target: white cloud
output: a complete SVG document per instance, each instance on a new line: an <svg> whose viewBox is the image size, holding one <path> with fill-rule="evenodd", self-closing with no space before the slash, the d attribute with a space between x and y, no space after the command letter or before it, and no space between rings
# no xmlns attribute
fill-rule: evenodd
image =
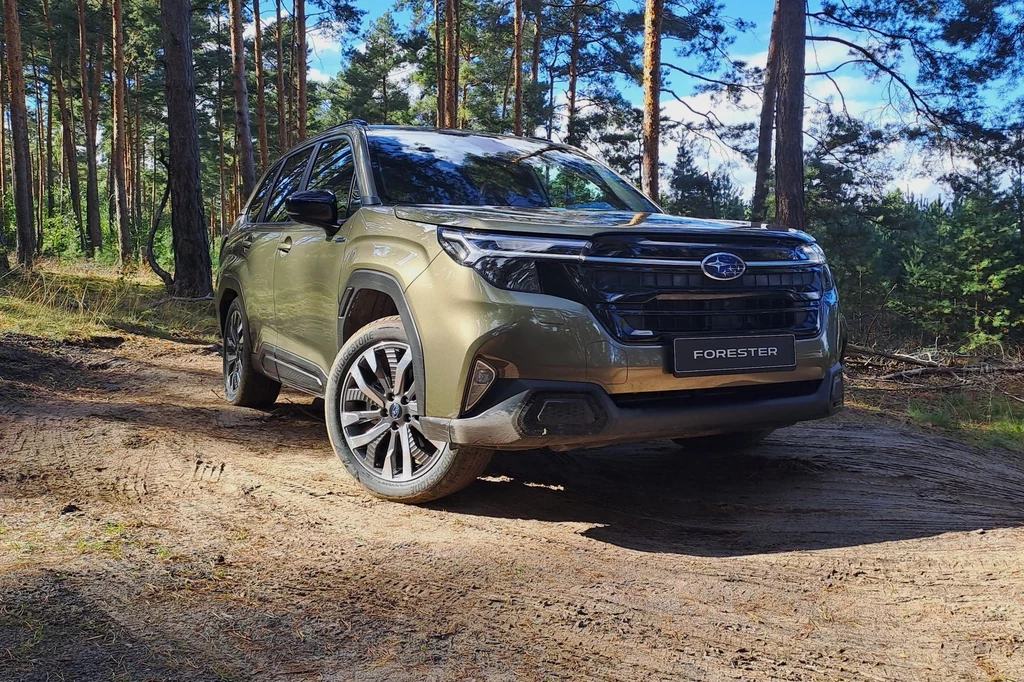
<svg viewBox="0 0 1024 682"><path fill-rule="evenodd" d="M342 43L338 38L343 27L339 26L326 26L312 29L307 34L307 42L314 56L322 56L326 54L340 54L342 50Z"/></svg>
<svg viewBox="0 0 1024 682"><path fill-rule="evenodd" d="M331 81L331 76L316 68L310 68L307 73L307 79L314 82L325 83Z"/></svg>

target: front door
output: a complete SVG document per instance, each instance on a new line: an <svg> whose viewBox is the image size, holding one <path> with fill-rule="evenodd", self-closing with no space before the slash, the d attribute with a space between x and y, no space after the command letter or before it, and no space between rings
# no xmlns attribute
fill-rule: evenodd
<svg viewBox="0 0 1024 682"><path fill-rule="evenodd" d="M354 171L351 143L346 136L319 144L306 189L321 189L333 191L338 200L340 228L332 233L320 227L291 224L280 235L275 268L275 301L276 327L278 331L279 362L312 363L321 373L320 381L324 383L338 351L338 317L340 301L340 278L344 262L345 242L356 205L350 200Z"/></svg>

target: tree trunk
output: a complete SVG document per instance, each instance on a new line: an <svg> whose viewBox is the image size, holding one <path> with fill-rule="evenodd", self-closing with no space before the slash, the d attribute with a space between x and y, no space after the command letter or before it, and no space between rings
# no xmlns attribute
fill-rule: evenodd
<svg viewBox="0 0 1024 682"><path fill-rule="evenodd" d="M77 0L79 31L80 81L82 105L82 119L85 131L85 152L87 165L86 192L86 209L87 257L93 257L96 251L102 248L102 237L99 202L96 134L98 117L93 104L93 97L90 91L90 79L89 75L87 23L85 7L85 0Z"/></svg>
<svg viewBox="0 0 1024 682"><path fill-rule="evenodd" d="M803 116L805 64L806 17L804 0L779 0L779 58L776 163L777 222L788 228L801 229L805 228L804 172L803 161Z"/></svg>
<svg viewBox="0 0 1024 682"><path fill-rule="evenodd" d="M0 43L0 226L6 226L6 203L8 191L8 183L9 167L7 161L7 137L6 133L7 109L7 84L6 73L7 69L5 51ZM0 267L7 265L7 247L2 234L4 230L0 229Z"/></svg>
<svg viewBox="0 0 1024 682"><path fill-rule="evenodd" d="M567 97L567 140L570 145L579 146L580 142L578 138L576 121L577 117L577 97L579 57L581 49L581 11L585 0L574 0L570 15L570 36Z"/></svg>
<svg viewBox="0 0 1024 682"><path fill-rule="evenodd" d="M445 69L443 56L444 48L441 36L441 30L442 16L440 0L433 0L434 18L435 67L437 86L436 121L435 125L440 128L444 126L445 116L446 93L445 86Z"/></svg>
<svg viewBox="0 0 1024 682"><path fill-rule="evenodd" d="M661 27L665 0L645 0L643 72L644 103L642 136L643 152L641 177L643 191L656 203L659 199L658 189L659 171L660 119L661 60Z"/></svg>
<svg viewBox="0 0 1024 682"><path fill-rule="evenodd" d="M265 169L269 161L269 149L266 113L265 85L262 46L262 25L260 17L260 0L253 0L254 42L254 52L257 95L257 123L260 163L261 168Z"/></svg>
<svg viewBox="0 0 1024 682"><path fill-rule="evenodd" d="M459 75L459 58L457 42L457 4L459 0L445 0L445 104L444 108L445 118L442 127L449 128L457 128Z"/></svg>
<svg viewBox="0 0 1024 682"><path fill-rule="evenodd" d="M36 255L40 255L43 244L44 222L44 198L48 181L46 176L47 168L45 158L44 127L44 117L42 99L42 83L38 71L38 61L33 44L29 41L29 57L32 63L33 79L35 83L36 163L37 174L35 179L36 185L35 200L36 241L35 239Z"/></svg>
<svg viewBox="0 0 1024 682"><path fill-rule="evenodd" d="M190 26L191 4L189 0L162 0L161 8L167 99L169 156L168 179L170 191L172 238L174 254L174 295L196 297L211 295L212 291L212 271L209 240L206 230L202 201L198 123ZM237 6L240 0L233 0Z"/></svg>
<svg viewBox="0 0 1024 682"><path fill-rule="evenodd" d="M80 234L84 233L77 151L75 143L75 130L63 77L63 70L56 55L51 38L49 42L49 48L61 122L62 149L65 161L75 222ZM50 15L48 2L44 0L42 4L46 28L51 34L53 30ZM84 239L83 246L87 251L88 240Z"/></svg>
<svg viewBox="0 0 1024 682"><path fill-rule="evenodd" d="M240 165L242 190L245 196L249 196L255 183L254 152L250 124L243 35L242 0L229 0L233 80L235 111L236 155Z"/></svg>
<svg viewBox="0 0 1024 682"><path fill-rule="evenodd" d="M132 244L131 223L127 197L126 155L127 135L126 102L126 77L124 55L124 33L122 0L113 0L112 25L113 71L113 125L111 171L113 182L114 217L119 241L119 263L122 268L126 268L134 259Z"/></svg>
<svg viewBox="0 0 1024 682"><path fill-rule="evenodd" d="M531 55L531 83L537 84L539 77L540 57L542 44L542 35L541 26L542 8L538 6L534 19L534 26L533 47Z"/></svg>
<svg viewBox="0 0 1024 682"><path fill-rule="evenodd" d="M283 29L282 0L276 0L276 36L277 58L277 102L279 153L283 153L288 147L287 126L285 112L285 100L286 96L284 70Z"/></svg>
<svg viewBox="0 0 1024 682"><path fill-rule="evenodd" d="M17 249L18 261L25 267L32 267L35 250L35 235L33 219L31 154L29 148L29 136L20 23L17 0L5 0L3 8L5 50L7 58L11 129L13 147L14 193L17 227Z"/></svg>
<svg viewBox="0 0 1024 682"><path fill-rule="evenodd" d="M297 59L296 63L297 67L297 135L300 142L306 139L307 129L307 51L306 28L305 0L295 0L295 18L296 26L295 30L297 42L296 51Z"/></svg>
<svg viewBox="0 0 1024 682"><path fill-rule="evenodd" d="M776 1L765 70L765 77L759 126L759 133L751 213L752 220L761 221L765 219L769 172L771 167L772 142L777 98L778 72L778 51L780 14L779 9L779 0Z"/></svg>
<svg viewBox="0 0 1024 682"><path fill-rule="evenodd" d="M513 104L513 131L516 136L522 136L524 132L523 109L523 31L524 27L523 0L514 0L514 45L512 66L513 70L514 95Z"/></svg>

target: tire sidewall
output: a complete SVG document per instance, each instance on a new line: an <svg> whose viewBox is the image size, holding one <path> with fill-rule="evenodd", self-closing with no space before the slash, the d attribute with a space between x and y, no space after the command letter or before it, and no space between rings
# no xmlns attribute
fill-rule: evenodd
<svg viewBox="0 0 1024 682"><path fill-rule="evenodd" d="M370 346L383 341L393 341L409 345L408 336L400 320L396 318L385 318L367 325L343 345L334 362L328 378L325 400L325 420L330 440L335 452L345 467L354 478L376 495L395 501L422 497L425 492L439 485L454 466L457 456L457 449L448 444L436 456L429 470L411 481L401 482L387 481L371 473L348 446L343 434L341 419L341 393L347 373L352 363ZM416 380L421 387L424 378L417 376Z"/></svg>

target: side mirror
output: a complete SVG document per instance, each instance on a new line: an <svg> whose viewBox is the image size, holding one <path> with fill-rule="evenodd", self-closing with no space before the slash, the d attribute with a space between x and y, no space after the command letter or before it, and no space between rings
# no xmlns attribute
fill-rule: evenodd
<svg viewBox="0 0 1024 682"><path fill-rule="evenodd" d="M286 211L290 218L296 222L321 227L331 236L339 230L338 217L338 203L335 195L331 190L308 190L296 192L287 197L285 203Z"/></svg>

